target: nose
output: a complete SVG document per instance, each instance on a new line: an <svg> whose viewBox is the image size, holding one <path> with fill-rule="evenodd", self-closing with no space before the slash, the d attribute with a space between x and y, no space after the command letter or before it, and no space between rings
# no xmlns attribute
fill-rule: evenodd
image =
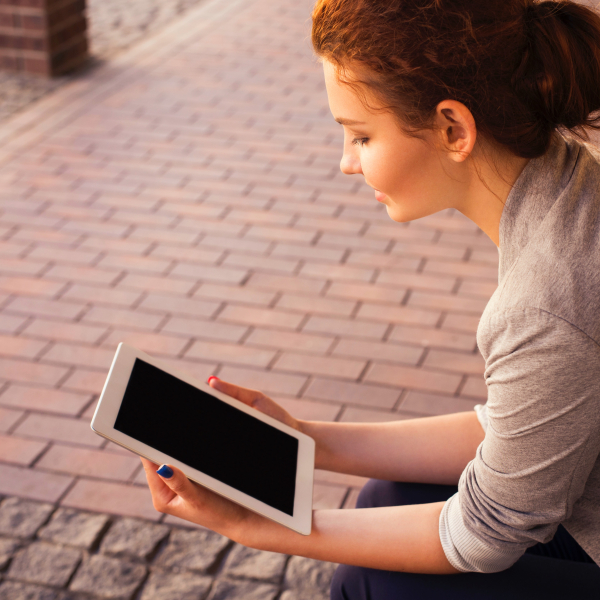
<svg viewBox="0 0 600 600"><path fill-rule="evenodd" d="M343 173L347 175L358 174L362 173L362 170L359 157L352 153L345 150L345 151L340 162L340 169Z"/></svg>

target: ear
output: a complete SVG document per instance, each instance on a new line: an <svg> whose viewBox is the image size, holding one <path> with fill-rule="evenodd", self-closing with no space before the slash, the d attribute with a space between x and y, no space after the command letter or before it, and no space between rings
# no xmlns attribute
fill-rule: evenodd
<svg viewBox="0 0 600 600"><path fill-rule="evenodd" d="M451 100L445 100L438 104L436 108L436 123L439 129L443 146L449 151L449 157L456 162L463 162L470 156L474 148L477 135L477 131L475 121L471 112L465 105L457 101Z"/></svg>

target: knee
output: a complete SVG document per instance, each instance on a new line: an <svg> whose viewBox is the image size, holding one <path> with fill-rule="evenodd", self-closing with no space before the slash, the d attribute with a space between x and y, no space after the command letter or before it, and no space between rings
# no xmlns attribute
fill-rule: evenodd
<svg viewBox="0 0 600 600"><path fill-rule="evenodd" d="M371 479L363 487L357 499L356 508L370 508L396 505L399 494L397 488L402 486L402 484L386 481Z"/></svg>
<svg viewBox="0 0 600 600"><path fill-rule="evenodd" d="M381 501L381 487L389 482L371 479L362 488L358 496L356 504L356 508L370 508L380 506L378 499Z"/></svg>
<svg viewBox="0 0 600 600"><path fill-rule="evenodd" d="M330 594L331 600L366 600L367 596L364 595L364 582L361 574L363 569L346 565L339 565L335 572L331 583Z"/></svg>

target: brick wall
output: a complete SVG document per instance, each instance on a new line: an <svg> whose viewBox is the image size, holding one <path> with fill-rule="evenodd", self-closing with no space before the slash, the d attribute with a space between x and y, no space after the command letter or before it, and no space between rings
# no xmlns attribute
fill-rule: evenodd
<svg viewBox="0 0 600 600"><path fill-rule="evenodd" d="M86 0L0 0L0 69L4 71L20 72L45 76L54 76L61 75L81 65L88 57L87 28L85 14Z"/></svg>

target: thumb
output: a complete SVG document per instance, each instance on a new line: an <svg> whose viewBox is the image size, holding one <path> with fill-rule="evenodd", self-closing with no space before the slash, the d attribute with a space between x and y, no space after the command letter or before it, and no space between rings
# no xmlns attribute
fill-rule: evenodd
<svg viewBox="0 0 600 600"><path fill-rule="evenodd" d="M185 475L181 470L171 465L163 464L156 472L167 486L171 489L171 491L184 500L191 499L194 497L195 486Z"/></svg>

